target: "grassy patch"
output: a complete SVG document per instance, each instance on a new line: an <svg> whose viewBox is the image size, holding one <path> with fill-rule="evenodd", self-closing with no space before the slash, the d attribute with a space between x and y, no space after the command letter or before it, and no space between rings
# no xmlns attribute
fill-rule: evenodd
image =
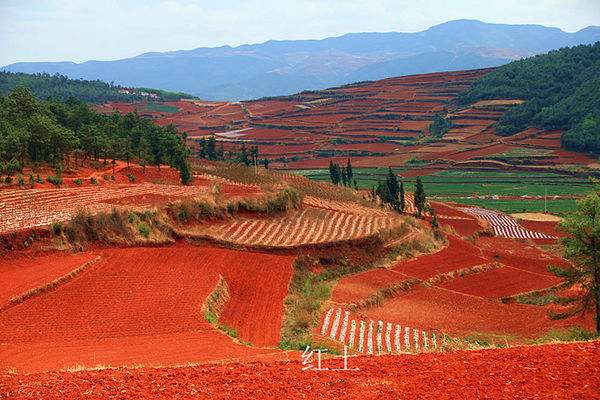
<svg viewBox="0 0 600 400"><path fill-rule="evenodd" d="M179 108L177 107L165 104L153 102L149 102L147 103L146 103L141 111L152 112L171 113L175 113L179 111Z"/></svg>
<svg viewBox="0 0 600 400"><path fill-rule="evenodd" d="M294 273L288 291L288 295L285 300L285 313L281 333L281 339L279 347L283 349L290 349L301 350L305 349L307 345L312 346L312 329L318 323L320 306L329 298L335 280L325 280L312 272L304 265L297 260L294 264Z"/></svg>
<svg viewBox="0 0 600 400"><path fill-rule="evenodd" d="M532 341L534 344L538 344L558 342L579 341L586 341L595 339L599 338L599 335L592 332L588 331L581 327L577 326L573 326L566 329L553 329L549 331L545 334L538 338Z"/></svg>

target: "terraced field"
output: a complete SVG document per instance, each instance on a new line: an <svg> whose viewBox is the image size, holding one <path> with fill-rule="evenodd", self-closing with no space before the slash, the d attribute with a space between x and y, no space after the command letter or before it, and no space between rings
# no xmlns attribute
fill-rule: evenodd
<svg viewBox="0 0 600 400"><path fill-rule="evenodd" d="M185 229L185 234L194 237L206 237L220 241L253 247L293 247L344 241L363 238L376 234L382 230L391 229L398 226L402 220L390 213L366 208L355 205L348 205L309 198L305 206L298 210L292 211L283 216L268 219L262 218L238 218L223 222L193 227Z"/></svg>
<svg viewBox="0 0 600 400"><path fill-rule="evenodd" d="M104 187L97 187L93 186L80 188L12 190L0 190L0 233L8 232L49 225L55 222L62 222L68 220L80 209L84 209L94 212L106 211L118 206L137 207L152 207L157 204L188 197L201 197L209 193L208 189L194 186L146 184L119 185Z"/></svg>

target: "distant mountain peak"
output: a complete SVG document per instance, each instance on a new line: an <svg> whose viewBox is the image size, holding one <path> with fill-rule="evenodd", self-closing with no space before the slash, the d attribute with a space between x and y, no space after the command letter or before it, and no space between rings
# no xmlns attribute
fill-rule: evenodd
<svg viewBox="0 0 600 400"><path fill-rule="evenodd" d="M459 19L442 23L417 33L384 32L351 33L319 40L271 40L258 44L247 44L234 47L229 45L163 52L147 52L131 58L112 61L91 61L78 64L68 62L46 63L15 63L3 68L8 71L32 73L39 72L60 73L71 78L98 79L130 87L153 87L165 90L187 92L206 99L234 100L290 94L304 90L318 89L350 83L356 80L371 80L396 75L450 70L460 68L468 69L499 65L512 60L562 47L593 43L600 40L600 27L591 26L574 33L537 25L492 24L472 19Z"/></svg>

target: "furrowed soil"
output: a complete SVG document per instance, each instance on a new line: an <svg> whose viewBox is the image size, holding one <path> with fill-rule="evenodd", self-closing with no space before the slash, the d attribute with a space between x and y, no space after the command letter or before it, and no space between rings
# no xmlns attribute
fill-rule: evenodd
<svg viewBox="0 0 600 400"><path fill-rule="evenodd" d="M283 304L292 270L293 257L238 251L179 243L171 247L155 248L129 248L98 250L82 254L82 258L100 256L99 260L78 276L50 291L29 299L0 313L0 368L14 367L26 371L67 368L77 365L131 365L135 364L158 365L251 357L271 353L279 341ZM206 321L201 310L203 303L218 281L221 274L229 285L230 297L218 322L236 330L239 338L260 348L237 344Z"/></svg>
<svg viewBox="0 0 600 400"><path fill-rule="evenodd" d="M460 351L452 353L350 358L347 366L358 371L304 371L301 361L283 362L258 362L241 364L205 365L176 368L146 368L69 372L23 375L7 373L0 376L0 392L8 398L18 399L39 398L53 399L100 398L140 399L153 398L215 398L219 399L312 398L374 399L378 398L461 399L489 398L494 399L600 399L600 341L474 351ZM325 359L323 365L332 368L342 368L340 360Z"/></svg>

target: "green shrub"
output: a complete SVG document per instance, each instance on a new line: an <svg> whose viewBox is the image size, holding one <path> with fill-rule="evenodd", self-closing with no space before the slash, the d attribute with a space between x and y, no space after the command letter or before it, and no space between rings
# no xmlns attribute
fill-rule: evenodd
<svg viewBox="0 0 600 400"><path fill-rule="evenodd" d="M146 223L142 222L138 225L138 230L139 232L144 238L148 238L150 234L150 229L148 225Z"/></svg>
<svg viewBox="0 0 600 400"><path fill-rule="evenodd" d="M127 175L128 180L132 183L134 183L136 179L134 175L130 173L128 174Z"/></svg>
<svg viewBox="0 0 600 400"><path fill-rule="evenodd" d="M81 186L83 183L82 179L78 178L73 181L77 186Z"/></svg>
<svg viewBox="0 0 600 400"><path fill-rule="evenodd" d="M93 177L92 178L91 176L90 181L92 185L97 185L98 183L97 179Z"/></svg>
<svg viewBox="0 0 600 400"><path fill-rule="evenodd" d="M58 187L59 186L62 184L62 178L58 176L47 176L46 179L46 181Z"/></svg>
<svg viewBox="0 0 600 400"><path fill-rule="evenodd" d="M110 176L105 174L105 175L102 176L102 177L105 181L109 181L110 180Z"/></svg>
<svg viewBox="0 0 600 400"><path fill-rule="evenodd" d="M13 180L13 177L11 176L6 176L4 180L5 183L8 184L12 184Z"/></svg>
<svg viewBox="0 0 600 400"><path fill-rule="evenodd" d="M23 174L18 174L17 179L18 184L21 188L22 187L25 185L25 180Z"/></svg>
<svg viewBox="0 0 600 400"><path fill-rule="evenodd" d="M62 225L59 223L56 222L51 225L51 229L53 233L55 236L59 236L62 232Z"/></svg>

